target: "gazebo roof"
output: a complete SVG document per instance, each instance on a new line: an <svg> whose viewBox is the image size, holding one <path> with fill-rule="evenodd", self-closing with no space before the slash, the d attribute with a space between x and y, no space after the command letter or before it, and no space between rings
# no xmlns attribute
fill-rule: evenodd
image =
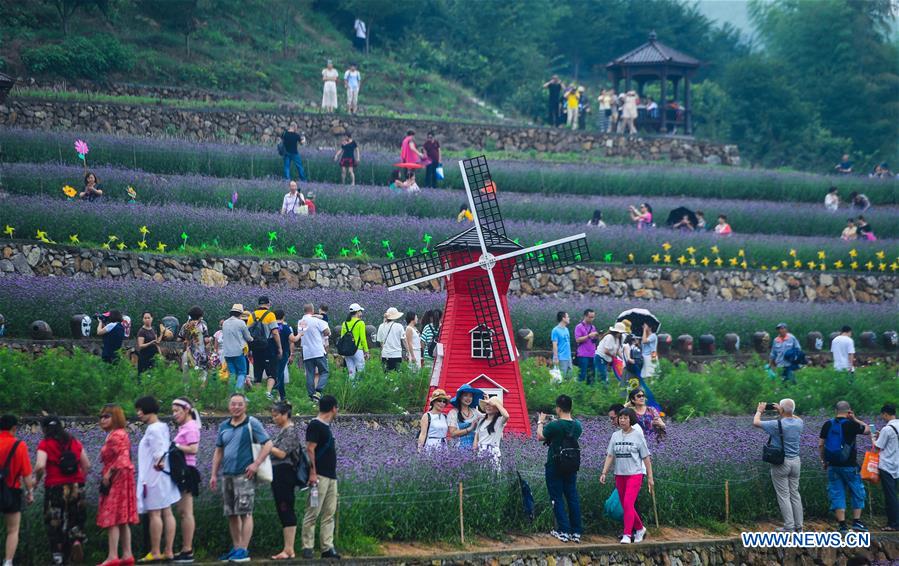
<svg viewBox="0 0 899 566"><path fill-rule="evenodd" d="M657 41L656 32L651 32L648 42L617 58L607 64L607 68L626 66L653 65L670 65L686 67L700 67L701 61Z"/></svg>

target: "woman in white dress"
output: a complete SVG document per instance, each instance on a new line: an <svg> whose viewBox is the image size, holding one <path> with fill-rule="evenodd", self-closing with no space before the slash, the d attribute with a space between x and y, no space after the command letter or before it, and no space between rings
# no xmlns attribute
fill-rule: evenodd
<svg viewBox="0 0 899 566"><path fill-rule="evenodd" d="M623 106L621 120L622 120L621 129L623 133L637 134L637 130L635 126L635 120L638 114L637 106L639 99L635 91L631 90L626 93Z"/></svg>
<svg viewBox="0 0 899 566"><path fill-rule="evenodd" d="M429 410L422 415L420 422L420 431L418 439L418 448L419 452L424 448L428 450L438 449L446 446L448 430L448 423L447 418L443 411L450 399L443 389L435 389L430 396L429 406Z"/></svg>
<svg viewBox="0 0 899 566"><path fill-rule="evenodd" d="M139 514L149 514L150 552L140 561L147 562L170 560L174 558L173 546L175 537L176 521L170 506L180 501L180 491L165 471L167 456L170 445L170 435L168 426L158 420L159 405L155 398L146 395L135 402L138 417L147 427L141 439L138 450L137 507ZM161 549L163 526L165 531L165 544L164 555Z"/></svg>
<svg viewBox="0 0 899 566"><path fill-rule="evenodd" d="M422 343L419 331L417 329L418 319L416 313L408 312L405 316L406 323L405 336L404 334L405 348L407 353L409 366L414 372L418 372L422 367Z"/></svg>
<svg viewBox="0 0 899 566"><path fill-rule="evenodd" d="M477 427L473 445L474 450L480 454L488 454L493 458L494 467L498 470L500 465L501 451L501 442L505 426L509 419L509 413L503 406L500 398L497 396L481 400L478 407L485 415Z"/></svg>
<svg viewBox="0 0 899 566"><path fill-rule="evenodd" d="M336 86L339 75L338 71L334 68L331 60L328 59L326 68L322 70L323 88L322 109L328 113L332 113L336 110L338 105L337 90Z"/></svg>

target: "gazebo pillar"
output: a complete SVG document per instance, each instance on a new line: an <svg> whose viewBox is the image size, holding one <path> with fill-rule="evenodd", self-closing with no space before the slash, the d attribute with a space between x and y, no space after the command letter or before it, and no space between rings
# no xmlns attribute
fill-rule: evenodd
<svg viewBox="0 0 899 566"><path fill-rule="evenodd" d="M663 135L667 133L667 80L667 72L665 68L663 68L661 73L660 82L660 115L661 119L660 126L660 131L659 133Z"/></svg>
<svg viewBox="0 0 899 566"><path fill-rule="evenodd" d="M630 91L631 89L631 72L630 68L625 68L625 91Z"/></svg>
<svg viewBox="0 0 899 566"><path fill-rule="evenodd" d="M689 75L684 75L684 85L685 127L685 131L686 135L692 135L692 119L691 96Z"/></svg>

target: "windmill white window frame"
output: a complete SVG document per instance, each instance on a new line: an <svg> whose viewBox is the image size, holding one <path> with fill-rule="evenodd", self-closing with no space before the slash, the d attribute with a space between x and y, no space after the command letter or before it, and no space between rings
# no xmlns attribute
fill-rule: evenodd
<svg viewBox="0 0 899 566"><path fill-rule="evenodd" d="M484 392L486 400L492 397L498 397L502 403L504 400L504 395L510 391L487 375L482 373L464 385L475 387L473 384L483 379L491 383L494 387L485 387L481 386L477 388Z"/></svg>
<svg viewBox="0 0 899 566"><path fill-rule="evenodd" d="M489 359L493 357L492 340L495 331L485 325L477 325L469 331L471 342L471 357L474 359Z"/></svg>

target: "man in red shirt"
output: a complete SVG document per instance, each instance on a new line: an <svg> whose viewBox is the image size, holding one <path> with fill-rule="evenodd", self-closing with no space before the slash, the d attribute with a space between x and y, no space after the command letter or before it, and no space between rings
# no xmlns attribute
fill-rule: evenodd
<svg viewBox="0 0 899 566"><path fill-rule="evenodd" d="M4 517L6 529L5 554L3 565L11 565L18 545L23 500L29 504L33 502L34 479L32 475L32 469L26 444L15 437L15 428L18 422L16 417L12 415L3 415L0 419L0 468L4 471L6 476L4 490L9 492L10 498L4 505L0 500L0 510ZM23 482L26 489L23 494L22 486Z"/></svg>

